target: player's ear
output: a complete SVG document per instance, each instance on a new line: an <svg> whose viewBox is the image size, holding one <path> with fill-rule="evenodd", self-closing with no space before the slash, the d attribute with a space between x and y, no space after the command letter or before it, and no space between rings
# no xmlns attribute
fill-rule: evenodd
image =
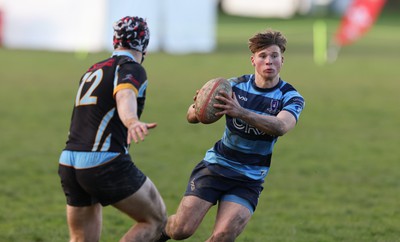
<svg viewBox="0 0 400 242"><path fill-rule="evenodd" d="M284 61L284 56L282 56L281 62L283 65Z"/></svg>
<svg viewBox="0 0 400 242"><path fill-rule="evenodd" d="M251 55L251 56L250 60L251 58L251 62L252 66L255 66L254 59L254 55Z"/></svg>

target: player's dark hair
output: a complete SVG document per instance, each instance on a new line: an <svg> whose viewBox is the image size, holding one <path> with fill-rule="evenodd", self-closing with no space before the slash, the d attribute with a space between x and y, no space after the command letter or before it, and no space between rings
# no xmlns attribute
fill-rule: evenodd
<svg viewBox="0 0 400 242"><path fill-rule="evenodd" d="M287 41L286 39L281 32L272 30L268 28L265 32L261 32L254 35L254 36L249 39L248 46L251 52L255 53L272 45L277 45L280 49L282 53L284 53L286 49L286 45Z"/></svg>

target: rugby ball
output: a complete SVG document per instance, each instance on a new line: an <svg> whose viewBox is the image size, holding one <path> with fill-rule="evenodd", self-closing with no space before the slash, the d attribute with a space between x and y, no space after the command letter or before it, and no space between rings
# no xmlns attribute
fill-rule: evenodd
<svg viewBox="0 0 400 242"><path fill-rule="evenodd" d="M195 113L196 117L201 123L206 124L210 124L215 122L222 117L214 114L222 110L212 106L217 103L222 103L216 99L215 100L215 96L219 95L219 91L225 91L228 95L232 95L232 89L230 83L225 79L221 77L207 81L202 87L199 91L196 97L195 104Z"/></svg>

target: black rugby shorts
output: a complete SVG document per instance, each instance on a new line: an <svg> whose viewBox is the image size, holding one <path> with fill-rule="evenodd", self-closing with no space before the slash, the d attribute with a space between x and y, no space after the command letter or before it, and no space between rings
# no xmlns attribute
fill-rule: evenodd
<svg viewBox="0 0 400 242"><path fill-rule="evenodd" d="M58 172L61 179L61 184L67 200L67 204L73 206L89 206L96 203L100 203L105 206L115 203L135 193L142 186L146 179L146 177L133 163L129 155L120 155L113 160L102 165L96 167L84 169L76 169L73 167L62 165L60 163Z"/></svg>

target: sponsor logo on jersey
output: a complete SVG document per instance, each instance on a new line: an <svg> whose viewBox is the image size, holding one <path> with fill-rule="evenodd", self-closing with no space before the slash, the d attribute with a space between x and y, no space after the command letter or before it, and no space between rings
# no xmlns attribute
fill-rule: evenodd
<svg viewBox="0 0 400 242"><path fill-rule="evenodd" d="M261 131L255 127L251 125L248 124L240 119L234 118L233 118L232 122L235 128L242 131L247 134L256 135L265 135L265 132Z"/></svg>
<svg viewBox="0 0 400 242"><path fill-rule="evenodd" d="M242 100L243 101L247 101L248 99L248 98L244 96L238 95L238 99Z"/></svg>

